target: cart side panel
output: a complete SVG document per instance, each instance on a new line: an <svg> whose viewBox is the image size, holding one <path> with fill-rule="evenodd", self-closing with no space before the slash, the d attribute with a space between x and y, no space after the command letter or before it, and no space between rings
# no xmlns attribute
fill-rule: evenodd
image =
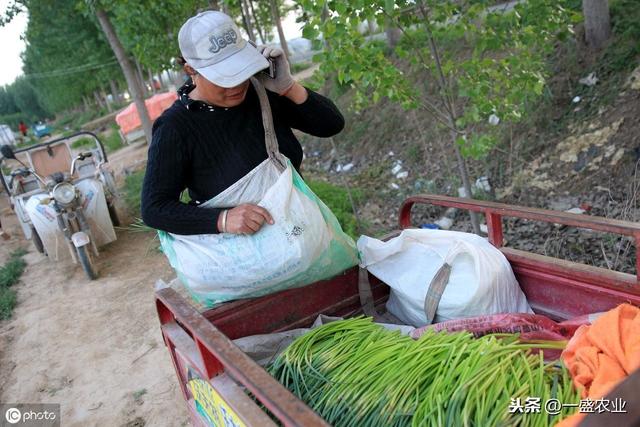
<svg viewBox="0 0 640 427"><path fill-rule="evenodd" d="M274 422L245 391L249 392L277 418L286 426L327 427L326 423L301 401L238 348L234 343L172 289L166 288L156 292L156 304L164 341L169 350L182 392L194 426L226 426L275 427Z"/></svg>
<svg viewBox="0 0 640 427"><path fill-rule="evenodd" d="M231 340L252 335L270 333L310 326L319 314L348 317L361 311L358 287L358 268L354 267L333 278L302 287L287 290L255 299L244 300L228 303L202 314ZM374 300L377 305L384 303L388 297L389 287L373 276L369 274Z"/></svg>
<svg viewBox="0 0 640 427"><path fill-rule="evenodd" d="M609 310L624 302L640 306L640 286L636 285L636 276L530 253L509 248L501 248L502 251L510 262L519 284L532 308L536 313L545 315L555 320L563 320L582 315Z"/></svg>

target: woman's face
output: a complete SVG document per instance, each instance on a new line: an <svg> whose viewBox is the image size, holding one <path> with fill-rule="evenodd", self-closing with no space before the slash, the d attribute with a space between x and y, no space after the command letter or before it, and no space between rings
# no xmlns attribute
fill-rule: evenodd
<svg viewBox="0 0 640 427"><path fill-rule="evenodd" d="M196 87L189 96L193 99L198 99L219 107L234 107L242 103L246 96L250 81L248 80L235 87L229 88L220 87L209 81L205 77L200 74L196 74L192 78Z"/></svg>

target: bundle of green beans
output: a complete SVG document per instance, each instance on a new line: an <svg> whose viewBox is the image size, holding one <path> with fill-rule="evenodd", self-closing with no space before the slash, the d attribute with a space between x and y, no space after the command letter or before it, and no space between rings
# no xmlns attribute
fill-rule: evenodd
<svg viewBox="0 0 640 427"><path fill-rule="evenodd" d="M417 341L377 325L369 318L353 318L324 325L296 339L269 367L270 373L333 426L501 426L505 425L542 426L552 425L577 408L566 408L556 416L545 413L545 402L552 397L562 403L579 403L579 394L573 390L568 372L563 367L543 362L542 353L532 354L531 348L558 348L554 343L523 344L518 342L518 336L509 334L489 335L476 339L469 333L426 332ZM540 399L539 413L510 413L509 408L512 399L520 398L523 406L527 397Z"/></svg>

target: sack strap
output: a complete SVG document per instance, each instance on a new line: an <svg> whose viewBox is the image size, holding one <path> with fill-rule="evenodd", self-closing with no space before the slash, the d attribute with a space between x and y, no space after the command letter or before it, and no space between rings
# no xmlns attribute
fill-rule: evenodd
<svg viewBox="0 0 640 427"><path fill-rule="evenodd" d="M375 308L371 287L370 283L368 279L368 272L366 268L359 267L358 287L360 300L362 308L364 314L369 317L376 317L378 314Z"/></svg>
<svg viewBox="0 0 640 427"><path fill-rule="evenodd" d="M451 265L445 262L437 272L431 281L425 299L424 306L424 310L428 324L432 324L441 298L448 283L451 271Z"/></svg>
<svg viewBox="0 0 640 427"><path fill-rule="evenodd" d="M265 137L265 144L267 153L269 157L274 163L281 173L286 169L286 164L284 164L282 157L279 152L279 148L274 128L271 108L265 88L254 76L250 78L258 96L261 108L262 118Z"/></svg>

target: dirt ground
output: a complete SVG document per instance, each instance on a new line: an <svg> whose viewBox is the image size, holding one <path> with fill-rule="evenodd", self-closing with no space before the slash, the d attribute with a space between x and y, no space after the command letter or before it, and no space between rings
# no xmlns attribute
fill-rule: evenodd
<svg viewBox="0 0 640 427"><path fill-rule="evenodd" d="M164 257L157 249L158 243L149 235L132 234L118 229L118 240L104 248L98 260L99 279L92 282L87 279L79 266L52 263L22 238L16 218L8 207L5 193L0 195L1 223L14 238L0 244L0 264L4 263L12 251L21 246L28 249L26 270L17 286L18 300L12 319L0 323L0 402L61 403L62 426L188 426L188 416L168 353L163 344L153 301L154 282L160 278L166 280L172 278L172 271ZM146 149L138 147L128 147L113 156L115 169L125 168L119 159L137 160Z"/></svg>

